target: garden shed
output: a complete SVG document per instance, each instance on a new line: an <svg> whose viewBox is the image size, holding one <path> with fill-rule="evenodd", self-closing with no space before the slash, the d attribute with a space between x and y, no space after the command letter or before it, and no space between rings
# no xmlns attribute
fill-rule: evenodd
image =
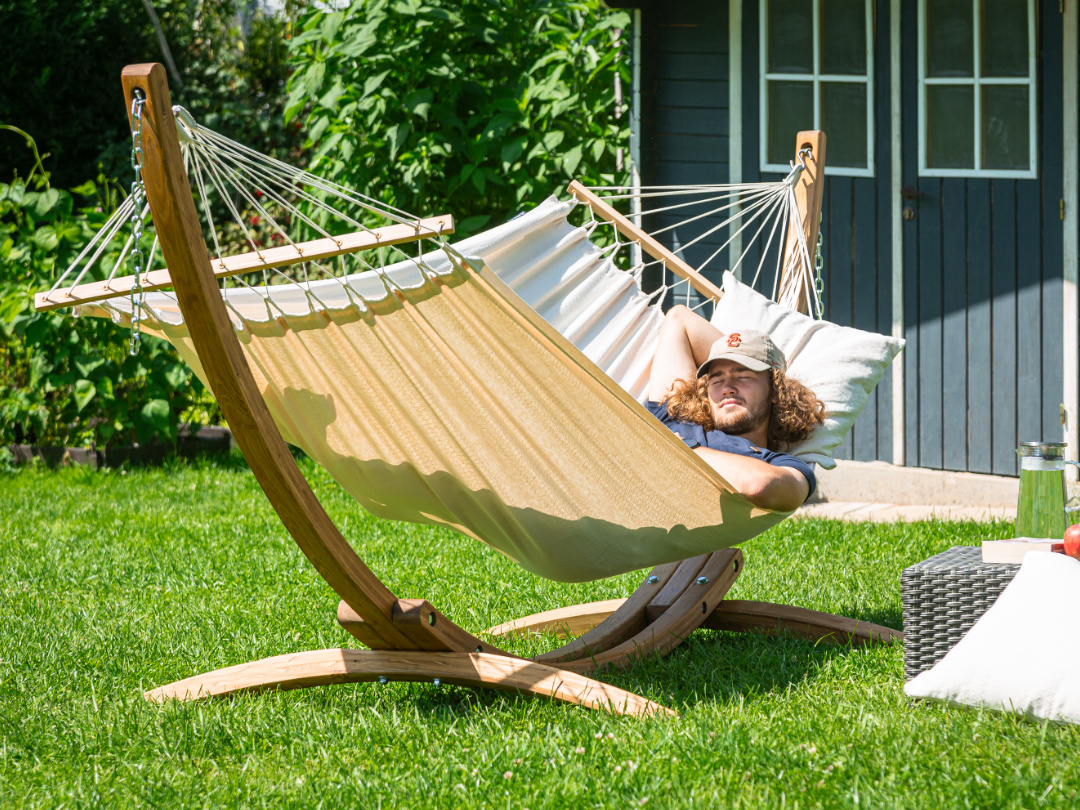
<svg viewBox="0 0 1080 810"><path fill-rule="evenodd" d="M840 458L955 471L1017 476L1014 450L1020 440L1066 440L1075 459L1078 445L1077 276L1078 249L1077 0L682 0L614 2L609 5L633 8L633 83L631 95L635 181L645 186L775 179L787 171L798 130L823 128L827 135L827 182L822 223L824 316L835 323L905 337L908 347L885 377L838 454ZM681 241L677 228L665 234L669 247ZM719 282L719 268L706 272Z"/></svg>

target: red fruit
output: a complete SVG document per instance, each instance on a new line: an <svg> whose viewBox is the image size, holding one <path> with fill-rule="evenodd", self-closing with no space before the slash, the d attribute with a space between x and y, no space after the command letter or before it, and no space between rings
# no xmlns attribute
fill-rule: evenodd
<svg viewBox="0 0 1080 810"><path fill-rule="evenodd" d="M1080 559L1080 524L1075 524L1068 527L1064 534L1064 550L1066 554L1076 559Z"/></svg>

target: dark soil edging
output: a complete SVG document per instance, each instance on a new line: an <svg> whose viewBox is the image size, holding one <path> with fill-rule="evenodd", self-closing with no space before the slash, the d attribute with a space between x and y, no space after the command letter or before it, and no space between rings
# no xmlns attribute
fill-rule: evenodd
<svg viewBox="0 0 1080 810"><path fill-rule="evenodd" d="M85 465L93 467L119 467L125 463L129 466L159 466L172 454L190 460L200 456L227 455L233 445L232 435L228 428L217 426L202 427L192 434L187 425L181 425L175 449L168 445L156 442L142 445L109 445L101 449L76 447L39 446L23 444L8 445L16 464L25 464L37 459L50 468L68 465Z"/></svg>

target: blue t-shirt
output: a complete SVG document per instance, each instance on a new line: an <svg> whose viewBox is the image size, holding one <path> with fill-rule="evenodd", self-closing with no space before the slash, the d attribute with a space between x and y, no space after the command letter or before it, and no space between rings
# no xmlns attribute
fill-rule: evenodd
<svg viewBox="0 0 1080 810"><path fill-rule="evenodd" d="M646 404L649 411L678 436L691 448L699 446L706 447L716 450L759 459L773 466L789 467L797 470L804 475L809 484L808 498L816 490L816 478L812 468L809 464L786 453L760 448L740 436L731 436L719 430L706 431L699 425L674 419L668 411L666 402L656 402L650 401Z"/></svg>

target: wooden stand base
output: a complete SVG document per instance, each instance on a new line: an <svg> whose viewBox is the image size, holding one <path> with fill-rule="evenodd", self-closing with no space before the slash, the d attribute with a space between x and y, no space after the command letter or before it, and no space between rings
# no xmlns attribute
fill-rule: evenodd
<svg viewBox="0 0 1080 810"><path fill-rule="evenodd" d="M643 697L593 679L582 674L609 666L624 668L646 655L661 655L682 643L698 627L736 631L787 632L817 641L854 644L893 643L904 637L890 628L800 608L761 602L722 599L742 569L742 553L736 549L726 549L707 555L655 568L630 598L593 602L527 616L487 630L488 636L503 637L533 633L559 632L578 637L558 649L531 660L513 656L465 632L423 600L399 600L392 613L400 628L427 628L432 644L456 649L329 649L277 656L226 668L172 683L144 693L147 700L193 699L268 689L290 689L328 684L383 680L434 681L537 695L585 707L636 716L675 715L672 711ZM365 643L379 643L363 620L342 602L337 615L342 626Z"/></svg>
<svg viewBox="0 0 1080 810"><path fill-rule="evenodd" d="M771 635L783 632L818 642L859 646L872 643L892 643L903 641L903 633L884 626L807 609L773 603L742 600L723 600L701 624L701 629L736 631L756 630ZM628 600L615 599L587 603L526 616L488 629L484 634L497 638L505 638L531 634L559 634L574 636L590 631L614 614Z"/></svg>
<svg viewBox="0 0 1080 810"><path fill-rule="evenodd" d="M292 689L319 685L376 681L383 678L396 681L437 681L472 687L484 687L537 695L589 708L636 716L675 715L671 710L638 695L576 674L522 659L488 653L328 649L277 656L225 668L183 680L145 692L146 699L156 703L171 699L187 700L269 689Z"/></svg>

